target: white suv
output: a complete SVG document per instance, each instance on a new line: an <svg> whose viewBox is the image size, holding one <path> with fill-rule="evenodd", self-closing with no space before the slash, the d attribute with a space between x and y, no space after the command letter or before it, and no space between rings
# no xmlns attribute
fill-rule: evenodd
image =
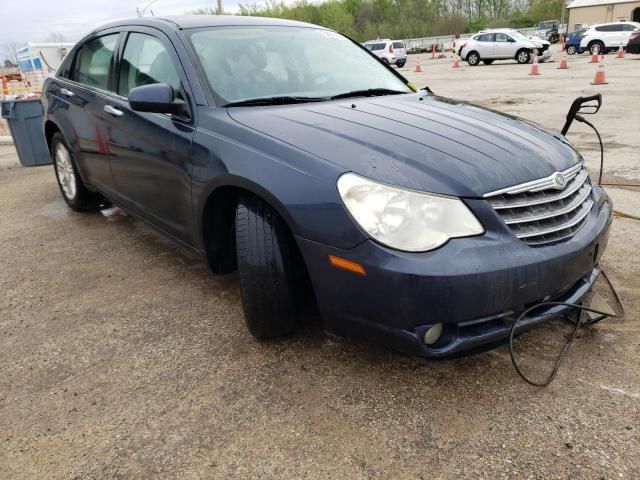
<svg viewBox="0 0 640 480"><path fill-rule="evenodd" d="M482 61L489 66L495 60L513 59L522 64L529 62L534 51L538 51L539 61L546 61L551 57L550 42L539 39L530 39L519 31L511 29L494 29L481 31L462 44L458 52L459 56L473 66L477 65Z"/></svg>
<svg viewBox="0 0 640 480"><path fill-rule="evenodd" d="M619 22L615 23L598 24L590 26L583 34L580 45L581 50L587 50L591 53L610 51L617 50L621 45L626 46L632 33L640 31L640 23L634 22Z"/></svg>
<svg viewBox="0 0 640 480"><path fill-rule="evenodd" d="M383 40L374 40L365 42L363 46L370 51L388 65L394 64L400 68L405 65L407 57L405 43L401 40L381 39Z"/></svg>

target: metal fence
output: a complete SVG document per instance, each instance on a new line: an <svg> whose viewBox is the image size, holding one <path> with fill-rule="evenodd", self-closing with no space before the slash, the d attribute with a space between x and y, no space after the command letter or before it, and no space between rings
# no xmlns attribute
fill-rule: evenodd
<svg viewBox="0 0 640 480"><path fill-rule="evenodd" d="M447 51L451 49L454 40L455 40L453 35L447 35L445 36L438 36L418 38L406 39L404 40L408 53L426 52L430 52L434 44L437 51ZM517 29L527 36L533 36L538 28L536 27ZM459 39L467 39L476 33L470 33L468 34L461 34ZM561 25L558 32L562 33L566 31L566 25Z"/></svg>

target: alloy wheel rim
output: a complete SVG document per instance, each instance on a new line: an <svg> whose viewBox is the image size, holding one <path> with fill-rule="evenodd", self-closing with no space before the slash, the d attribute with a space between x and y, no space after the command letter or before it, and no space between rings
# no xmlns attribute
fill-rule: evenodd
<svg viewBox="0 0 640 480"><path fill-rule="evenodd" d="M520 61L524 63L525 62L528 60L527 56L525 52L521 52L519 56L520 57Z"/></svg>
<svg viewBox="0 0 640 480"><path fill-rule="evenodd" d="M68 200L72 200L76 197L76 179L69 153L65 147L59 144L56 148L55 155L56 167L56 171L59 182L64 194Z"/></svg>

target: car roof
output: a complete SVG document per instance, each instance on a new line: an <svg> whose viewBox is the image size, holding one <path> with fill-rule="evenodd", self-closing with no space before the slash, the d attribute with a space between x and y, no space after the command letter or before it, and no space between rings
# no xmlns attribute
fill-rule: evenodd
<svg viewBox="0 0 640 480"><path fill-rule="evenodd" d="M601 26L611 25L626 24L632 24L640 26L640 22L626 21L620 21L616 22L612 22L602 23L590 25L590 26L585 28L593 28Z"/></svg>
<svg viewBox="0 0 640 480"><path fill-rule="evenodd" d="M134 25L141 26L148 26L163 29L183 29L224 26L278 26L301 27L324 29L324 27L308 23L288 20L264 17L256 17L236 15L186 15L182 16L150 17L132 18L113 21L96 28L92 33L109 28Z"/></svg>

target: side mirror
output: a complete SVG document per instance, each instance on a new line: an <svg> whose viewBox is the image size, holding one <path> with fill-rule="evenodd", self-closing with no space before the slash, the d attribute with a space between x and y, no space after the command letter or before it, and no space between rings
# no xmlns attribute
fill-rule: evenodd
<svg viewBox="0 0 640 480"><path fill-rule="evenodd" d="M565 124L561 132L563 136L567 133L574 119L575 119L581 122L586 121L577 113L584 114L594 114L598 112L602 104L602 95L598 93L596 95L585 97L579 97L574 100L567 115Z"/></svg>
<svg viewBox="0 0 640 480"><path fill-rule="evenodd" d="M155 84L145 85L133 88L129 93L128 98L128 102L133 110L141 112L148 112L178 115L185 113L186 109L185 101L175 100L173 88L167 84L161 83Z"/></svg>

